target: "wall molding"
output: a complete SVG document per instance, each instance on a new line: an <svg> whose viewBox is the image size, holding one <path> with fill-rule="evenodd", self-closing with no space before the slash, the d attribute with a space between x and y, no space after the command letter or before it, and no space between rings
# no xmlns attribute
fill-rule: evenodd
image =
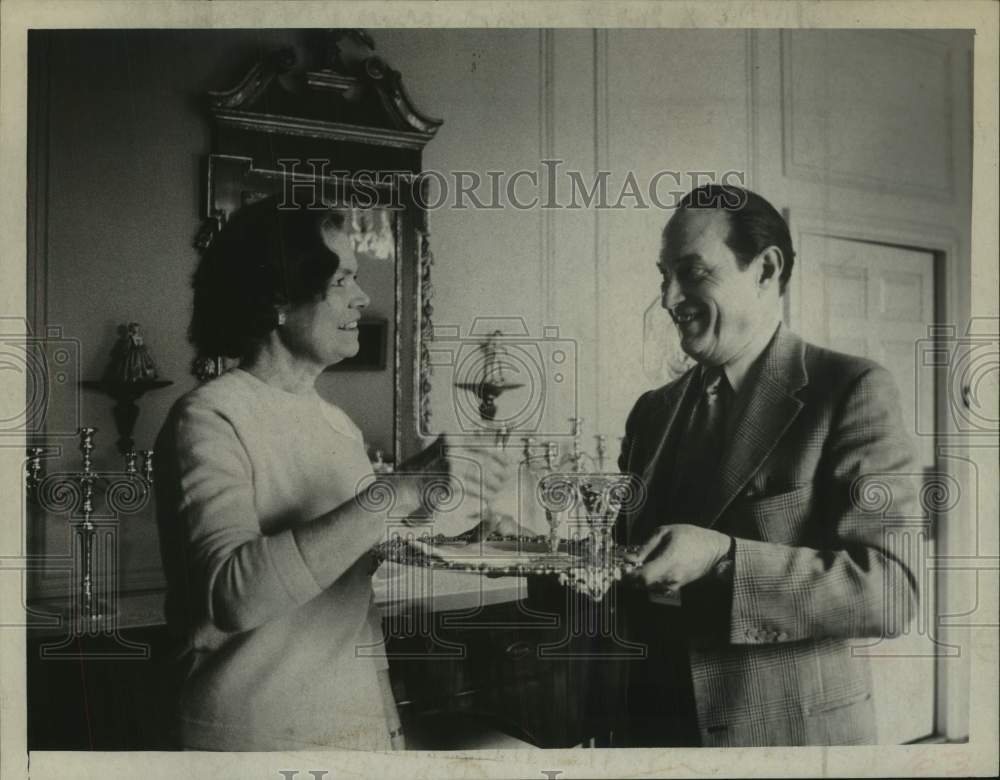
<svg viewBox="0 0 1000 780"><path fill-rule="evenodd" d="M605 331L602 301L608 285L611 258L610 253L609 230L604 210L595 208L594 233L594 267L595 275L594 322L598 325L595 335L595 370L591 371L594 382L595 420L589 430L602 431L602 411L609 407L608 384L604 379L602 367L607 366L606 355L607 344L602 335ZM593 47L594 171L609 170L610 150L609 54L610 50L609 34L607 29L598 29L594 31Z"/></svg>
<svg viewBox="0 0 1000 780"><path fill-rule="evenodd" d="M952 53L946 45L925 37L894 31L857 31L857 35L869 38L883 47L888 36L902 47L918 51L925 56L937 57L944 72L946 86L942 108L944 113L947 138L945 145L945 182L941 185L907 183L884 176L838 171L795 158L794 135L796 104L793 83L795 65L792 50L792 36L795 30L782 30L780 34L779 57L780 61L782 133L781 143L783 172L786 177L812 183L819 179L829 184L850 188L903 195L929 200L950 202L955 197L956 175L954 150L955 138L955 119L953 107L953 70Z"/></svg>
<svg viewBox="0 0 1000 780"><path fill-rule="evenodd" d="M758 32L752 28L745 31L746 100L747 130L746 146L747 169L745 173L746 178L745 185L748 189L755 190L759 181L759 120L758 109L760 101L758 72L759 68Z"/></svg>
<svg viewBox="0 0 1000 780"><path fill-rule="evenodd" d="M556 143L555 38L555 31L551 29L541 29L539 35L539 160L554 158ZM544 321L555 309L555 292L551 281L554 272L556 244L555 235L555 224L551 209L539 209L540 221L540 247L539 280Z"/></svg>
<svg viewBox="0 0 1000 780"><path fill-rule="evenodd" d="M28 56L28 104L26 215L26 316L30 334L37 339L54 336L50 329L50 198L53 188L51 162L52 142L52 37L50 31L32 30L29 35ZM78 587L79 571L74 568L73 546L76 542L72 525L80 519L71 512L51 512L23 494L22 515L23 550L30 561L23 580L25 603L48 599L66 600L71 590ZM164 586L164 575L157 561L142 567L126 568L122 556L126 549L125 538L131 525L136 529L130 533L142 533L142 526L155 528L154 503L151 499L148 505L135 514L121 515L116 519L115 576L119 592L159 589ZM27 436L27 446L45 447L44 467L47 473L76 473L80 456L77 435L50 431L44 419L38 428ZM110 455L105 450L94 455L97 470L106 471L108 461L120 461L117 451ZM78 396L77 424L93 424L82 418L83 406ZM95 522L108 523L108 518L101 515Z"/></svg>
<svg viewBox="0 0 1000 780"><path fill-rule="evenodd" d="M907 248L941 253L947 255L950 262L954 261L960 245L958 231L949 223L929 223L925 221L916 222L897 218L874 217L840 212L819 211L811 209L790 209L790 226L794 234L807 233L855 240L889 244Z"/></svg>
<svg viewBox="0 0 1000 780"><path fill-rule="evenodd" d="M27 204L28 215L27 250L27 315L31 331L35 336L43 334L48 321L48 244L50 117L51 72L48 66L50 42L48 34L43 31L33 31L33 44L29 49L29 74L36 76L29 81L29 118Z"/></svg>
<svg viewBox="0 0 1000 780"><path fill-rule="evenodd" d="M50 183L49 163L51 143L51 74L50 63L51 35L46 31L32 31L29 37L28 56L29 61L27 158L26 311L29 334L37 338L45 337L49 320L48 304L49 272L49 205ZM26 575L26 601L54 591L53 579L65 582L72 565L72 553L56 554L49 551L51 541L49 525L54 517L24 496L23 517L24 550L30 557L40 557L43 565L30 567ZM34 431L26 430L26 445L44 447L48 455L43 461L46 469L58 468L66 450L72 452L72 443L49 441L44 418L40 427Z"/></svg>

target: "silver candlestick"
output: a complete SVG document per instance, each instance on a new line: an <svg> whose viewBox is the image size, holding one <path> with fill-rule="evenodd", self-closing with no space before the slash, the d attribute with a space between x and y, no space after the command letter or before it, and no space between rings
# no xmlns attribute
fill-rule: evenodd
<svg viewBox="0 0 1000 780"><path fill-rule="evenodd" d="M539 502L543 507L547 524L549 529L548 542L549 552L558 553L560 538L559 532L562 520L562 513L558 501L554 501L552 494L554 490L558 490L559 486L553 485L550 478L555 472L558 453L558 445L555 441L546 442L545 456L546 472L538 482Z"/></svg>
<svg viewBox="0 0 1000 780"><path fill-rule="evenodd" d="M528 467L532 464L533 452L535 445L535 439L532 437L525 437L522 439L523 445L522 453L524 457L524 462Z"/></svg>
<svg viewBox="0 0 1000 780"><path fill-rule="evenodd" d="M154 456L154 451L150 449L142 450L142 474L147 483L152 484L154 480L153 476L154 472L153 460Z"/></svg>
<svg viewBox="0 0 1000 780"><path fill-rule="evenodd" d="M596 437L596 448L598 467L598 471L603 472L605 471L605 466L607 450L607 436L599 433Z"/></svg>
<svg viewBox="0 0 1000 780"><path fill-rule="evenodd" d="M547 468L550 472L554 471L558 455L558 449L559 451L558 443L553 441L546 442L546 449L545 456Z"/></svg>
<svg viewBox="0 0 1000 780"><path fill-rule="evenodd" d="M572 446L572 453L569 457L573 472L579 473L582 469L581 463L583 455L581 449L580 442L582 431L583 418L579 417L568 418L571 424L571 432L573 437Z"/></svg>
<svg viewBox="0 0 1000 780"><path fill-rule="evenodd" d="M36 490L41 481L43 469L42 462L42 457L44 453L44 449L40 447L33 447L28 449L28 454L26 484L29 492Z"/></svg>
<svg viewBox="0 0 1000 780"><path fill-rule="evenodd" d="M124 455L124 470L127 475L134 476L137 474L137 459L138 455L134 448L130 448Z"/></svg>
<svg viewBox="0 0 1000 780"><path fill-rule="evenodd" d="M82 455L82 470L78 477L83 496L81 507L83 520L81 524L81 540L83 559L83 568L81 586L81 615L85 621L97 621L102 619L106 612L106 605L97 601L94 595L93 570L93 548L96 529L92 521L93 507L93 484L96 477L92 469L91 456L94 447L93 440L97 428L80 428L80 448Z"/></svg>
<svg viewBox="0 0 1000 780"><path fill-rule="evenodd" d="M75 635L90 634L108 626L108 619L115 614L107 600L99 598L95 556L95 546L99 532L94 503L96 485L102 485L107 503L117 515L139 511L147 502L150 494L153 474L153 450L142 450L141 475L135 450L131 448L123 453L123 472L100 472L94 469L93 457L96 428L83 427L78 430L81 459L80 470L73 474L44 474L42 459L43 449L37 447L29 449L26 467L26 485L29 497L45 510L54 514L68 512L74 520L75 537L79 543L80 576L76 597L71 599L70 610L72 631Z"/></svg>

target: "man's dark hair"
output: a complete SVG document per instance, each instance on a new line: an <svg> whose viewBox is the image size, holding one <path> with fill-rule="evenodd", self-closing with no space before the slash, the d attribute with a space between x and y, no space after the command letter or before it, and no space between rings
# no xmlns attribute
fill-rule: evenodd
<svg viewBox="0 0 1000 780"><path fill-rule="evenodd" d="M689 209L711 209L723 211L728 215L729 231L725 243L736 256L739 267L744 268L758 255L772 245L780 250L784 261L779 278L779 292L783 294L794 264L795 255L788 226L781 214L763 197L747 189L733 185L721 184L707 184L693 190L682 198L675 215ZM667 234L673 217L663 231L663 248L666 248Z"/></svg>
<svg viewBox="0 0 1000 780"><path fill-rule="evenodd" d="M345 214L336 211L303 207L279 207L276 197L268 197L239 209L228 221L204 252L191 282L194 293L193 312L188 332L189 339L201 356L246 357L254 345L277 326L277 307L304 303L324 298L328 283L339 266L340 258L323 243L323 229L345 230Z"/></svg>

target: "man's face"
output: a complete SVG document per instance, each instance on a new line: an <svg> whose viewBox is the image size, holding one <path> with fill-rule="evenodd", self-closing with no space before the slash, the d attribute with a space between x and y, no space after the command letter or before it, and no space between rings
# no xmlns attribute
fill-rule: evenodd
<svg viewBox="0 0 1000 780"><path fill-rule="evenodd" d="M715 366L724 365L744 350L763 323L765 308L757 282L759 278L759 259L741 270L735 255L725 242L730 227L726 212L709 209L693 209L678 212L669 223L666 246L659 267L663 279L661 287L661 304L670 314L678 330L683 351L699 363Z"/></svg>

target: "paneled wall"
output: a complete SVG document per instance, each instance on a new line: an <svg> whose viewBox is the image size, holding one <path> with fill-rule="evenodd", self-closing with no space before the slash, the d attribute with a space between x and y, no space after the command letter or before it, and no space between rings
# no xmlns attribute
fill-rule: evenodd
<svg viewBox="0 0 1000 780"><path fill-rule="evenodd" d="M380 53L401 71L418 107L446 121L425 154L425 167L442 172L539 170L540 160L561 160L560 172L576 171L589 186L599 171L608 171L609 200L614 204L631 171L643 196L662 170L678 174L659 182L662 202L694 185L696 172L717 177L733 171L795 219L869 225L903 235L915 224L950 256L945 271L950 315L959 321L968 310L969 128L969 49L972 37L962 33L586 30L424 30L372 30ZM135 439L149 445L173 399L191 387L185 331L189 314L188 278L197 258L190 242L198 225L201 165L210 143L201 99L206 90L230 85L256 53L303 41L295 31L185 31L65 32L32 43L41 47L32 78L32 99L48 120L32 127L35 148L44 158L38 246L31 260L36 325L56 325L81 344L82 376L99 375L114 341L114 326L130 317L141 321L160 369L176 385L144 398ZM569 379L545 402L539 433L565 431L572 412L585 417L586 432L619 435L634 398L667 376L660 356L668 326L657 305L659 279L654 266L666 210L625 197L617 209L436 209L431 215L436 321L444 334L465 337L475 317L522 319L532 341L556 326L574 360ZM154 523L147 512L123 523L123 586L129 590L161 585ZM86 393L81 419L100 428L98 468L115 462L109 399ZM431 407L438 426L450 418L455 396L445 380L434 384ZM66 551L62 522L49 524L37 538L49 555ZM793 288L789 308L794 325L798 298ZM67 468L77 463L71 440Z"/></svg>
<svg viewBox="0 0 1000 780"><path fill-rule="evenodd" d="M514 172L524 170L545 172L544 159L558 172L555 203L565 207L482 211L443 209L432 213L437 323L467 329L475 317L523 318L532 338L543 338L545 326L555 326L576 352L577 380L572 394L561 393L558 400L574 402L588 433L619 434L635 397L661 378L642 369L644 314L658 299L659 278L655 266L660 231L668 215L646 195L658 172L676 172L678 176L659 179L659 201L668 206L672 192L689 190L696 171L715 176L730 171L745 177L753 151L749 130L748 68L750 35L742 31L488 31L382 31L378 37L406 77L416 102L447 120L425 156L426 167L445 172L460 170ZM576 172L589 189L600 171L607 172L607 204L618 208L571 208L570 176ZM570 407L552 402L538 432L567 432ZM450 419L451 389L437 383L433 395L435 419ZM630 173L639 185L640 198L620 197ZM506 402L516 409L523 397L513 393Z"/></svg>
<svg viewBox="0 0 1000 780"><path fill-rule="evenodd" d="M872 280L889 259L888 276L843 303L856 308L867 299L885 321L869 323L866 334L840 332L886 364L901 387L906 426L915 432L925 479L953 485L951 509L935 514L924 501L932 525L892 531L922 539L911 554L922 593L920 614L905 638L861 651L871 656L881 739L913 739L935 730L957 738L967 733L967 669L961 656L950 657L945 645L964 646L963 622L981 600L975 573L945 571L950 556L978 554L979 508L966 498L982 491L955 434L956 389L947 383L944 368L934 376L912 329L900 340L901 307L921 299L923 311L933 311L916 330L928 345L928 327L933 321L962 335L968 322L971 284L969 241L971 186L971 35L961 31L804 31L759 31L753 38L754 80L752 87L759 190L787 211L799 256L788 294L788 321L810 339L825 341L813 324L835 285L824 282L836 262L828 247L849 247ZM934 345L943 352L953 349L954 340L944 339Z"/></svg>
<svg viewBox="0 0 1000 780"><path fill-rule="evenodd" d="M122 321L139 320L161 376L173 380L174 386L143 396L134 436L138 448L151 447L172 401L196 384L188 372L192 354L186 339L191 297L189 282L197 257L192 245L201 214L203 160L211 145L204 103L205 91L230 86L260 53L298 41L289 31L103 31L32 32L29 95L37 121L28 129L33 160L43 160L44 177L28 184L37 188L35 218L38 241L28 259L36 284L29 294L29 311L36 331L56 327L79 348L79 376L83 379L101 378ZM127 590L162 586L158 544L153 514L148 508L127 518L120 525L121 585ZM111 399L93 391L82 392L77 410L66 402L49 411L49 433L72 433L80 423L99 428L93 466L99 470L120 469ZM31 548L51 560L69 554L70 538L64 517L28 525ZM46 462L47 471L76 471L81 463L75 435L54 439L62 444L64 456ZM51 595L67 592L65 576L55 562L41 572L34 592Z"/></svg>

